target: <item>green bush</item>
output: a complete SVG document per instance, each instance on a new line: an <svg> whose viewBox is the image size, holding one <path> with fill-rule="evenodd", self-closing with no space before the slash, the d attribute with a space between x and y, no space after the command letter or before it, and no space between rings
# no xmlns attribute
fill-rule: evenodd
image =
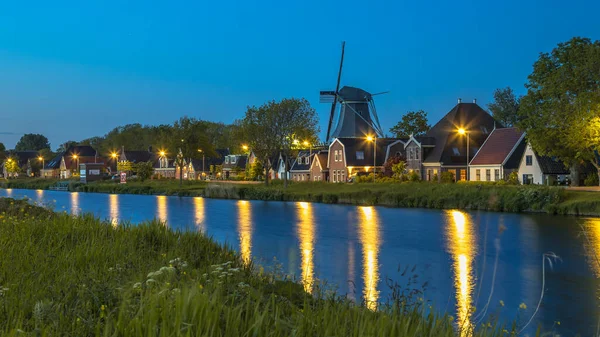
<svg viewBox="0 0 600 337"><path fill-rule="evenodd" d="M420 175L415 171L411 171L408 175L408 180L412 182L416 182L421 180Z"/></svg>
<svg viewBox="0 0 600 337"><path fill-rule="evenodd" d="M451 172L445 171L441 173L441 182L444 183L454 183L455 181L454 173L453 175Z"/></svg>
<svg viewBox="0 0 600 337"><path fill-rule="evenodd" d="M591 174L588 174L584 181L584 185L587 186L599 186L599 184L598 175L594 173L589 173Z"/></svg>

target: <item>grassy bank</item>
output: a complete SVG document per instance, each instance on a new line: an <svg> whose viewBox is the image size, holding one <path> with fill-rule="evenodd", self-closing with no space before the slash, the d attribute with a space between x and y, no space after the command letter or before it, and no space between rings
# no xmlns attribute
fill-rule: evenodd
<svg viewBox="0 0 600 337"><path fill-rule="evenodd" d="M315 286L313 295L306 293L303 286L282 275L267 272L244 262L238 254L213 242L200 234L174 232L155 222L145 223L132 227L123 225L116 227L89 216L73 217L29 205L26 201L0 198L0 334L16 336L238 336L457 336L456 326L451 317L426 314L420 302L406 298L382 305L375 311L332 294L326 295ZM473 336L495 336L508 335L499 327L479 327Z"/></svg>
<svg viewBox="0 0 600 337"><path fill-rule="evenodd" d="M260 185L247 186L233 185L208 185L204 193L206 197L217 198L249 199L287 201L301 201L363 205L379 205L393 207L408 207L450 209L465 209L510 212L545 212L553 214L587 215L600 216L600 194L594 192L568 191L558 187L501 185L478 183L437 184L418 182L414 183L362 184L295 183L284 189L280 184L268 187Z"/></svg>
<svg viewBox="0 0 600 337"><path fill-rule="evenodd" d="M150 180L143 182L131 181L124 185L113 181L94 182L86 185L72 180L69 186L70 191L127 194L146 194L192 196L202 196L210 198L239 199L274 201L303 201L335 204L376 205L392 207L431 208L440 209L464 209L509 212L542 212L554 214L600 216L600 192L572 191L557 187L503 185L487 183L470 183L440 184L420 182L387 183L334 184L321 182L291 183L286 190L280 181L267 187L261 184L245 184L191 181L184 181L182 186L175 180ZM0 187L9 188L46 189L56 184L58 180L30 179L18 179L1 182Z"/></svg>

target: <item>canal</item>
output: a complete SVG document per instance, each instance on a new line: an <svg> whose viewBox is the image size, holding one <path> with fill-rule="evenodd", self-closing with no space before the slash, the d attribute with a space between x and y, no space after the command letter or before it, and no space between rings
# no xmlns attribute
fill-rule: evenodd
<svg viewBox="0 0 600 337"><path fill-rule="evenodd" d="M242 201L158 196L93 194L45 191L0 189L0 197L29 198L34 202L74 214L89 212L116 225L122 222L136 223L157 218L173 229L199 231L237 249L245 260L252 259L265 266L279 265L286 273L296 276L310 292L317 280L358 301L364 301L369 308L391 296L389 284L394 283L425 291L422 297L438 310L448 312L458 320L475 323L494 317L526 323L536 309L542 289L542 263L545 263L545 291L542 303L527 332L533 332L538 325L564 335L595 335L600 317L598 294L600 287L600 219L539 215L447 210L401 209L285 202ZM555 253L561 259L543 262L544 253Z"/></svg>

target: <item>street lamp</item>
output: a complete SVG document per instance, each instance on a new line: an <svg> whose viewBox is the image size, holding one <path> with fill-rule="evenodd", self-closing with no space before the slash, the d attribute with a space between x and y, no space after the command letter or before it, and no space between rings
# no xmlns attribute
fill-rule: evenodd
<svg viewBox="0 0 600 337"><path fill-rule="evenodd" d="M73 160L74 158L77 162L77 167L76 172L79 172L79 156L75 154L73 156Z"/></svg>
<svg viewBox="0 0 600 337"><path fill-rule="evenodd" d="M198 152L201 152L203 156L202 174L202 176L204 176L205 170L205 154L202 149L198 149Z"/></svg>
<svg viewBox="0 0 600 337"><path fill-rule="evenodd" d="M370 142L372 141L374 145L374 151L373 164L374 162L373 169L373 180L374 184L376 180L375 174L376 170L376 136L372 136L368 135L366 138L367 141Z"/></svg>
<svg viewBox="0 0 600 337"><path fill-rule="evenodd" d="M42 161L42 168L40 172L42 172L44 170L45 162L44 158L43 156L39 156L38 159L38 160Z"/></svg>
<svg viewBox="0 0 600 337"><path fill-rule="evenodd" d="M165 157L166 153L165 151L160 151L159 154L161 157Z"/></svg>
<svg viewBox="0 0 600 337"><path fill-rule="evenodd" d="M309 159L308 163L310 167L311 164L312 150L312 144L307 141L304 141L303 144L305 147L309 147Z"/></svg>
<svg viewBox="0 0 600 337"><path fill-rule="evenodd" d="M248 150L248 146L246 145L242 145L243 150L246 151Z"/></svg>
<svg viewBox="0 0 600 337"><path fill-rule="evenodd" d="M468 131L463 128L459 128L457 131L459 135L463 135L466 136L466 159L467 157L466 166L466 181L469 181L469 142L470 138L468 132Z"/></svg>

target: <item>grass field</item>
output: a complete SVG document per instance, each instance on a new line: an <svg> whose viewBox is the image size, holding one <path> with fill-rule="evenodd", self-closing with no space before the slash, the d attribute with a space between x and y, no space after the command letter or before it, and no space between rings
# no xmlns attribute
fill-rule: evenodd
<svg viewBox="0 0 600 337"><path fill-rule="evenodd" d="M89 216L72 217L66 214L57 214L24 202L0 197L0 326L0 335L19 336L464 336L510 336L502 327L493 325L474 327L457 324L448 315L435 315L417 300L407 297L372 308L320 290L318 285L309 285L313 293L306 293L307 286L292 281L284 275L266 271L245 261L236 253L215 243L201 234L173 232L155 221L134 226L120 225L116 227Z"/></svg>

